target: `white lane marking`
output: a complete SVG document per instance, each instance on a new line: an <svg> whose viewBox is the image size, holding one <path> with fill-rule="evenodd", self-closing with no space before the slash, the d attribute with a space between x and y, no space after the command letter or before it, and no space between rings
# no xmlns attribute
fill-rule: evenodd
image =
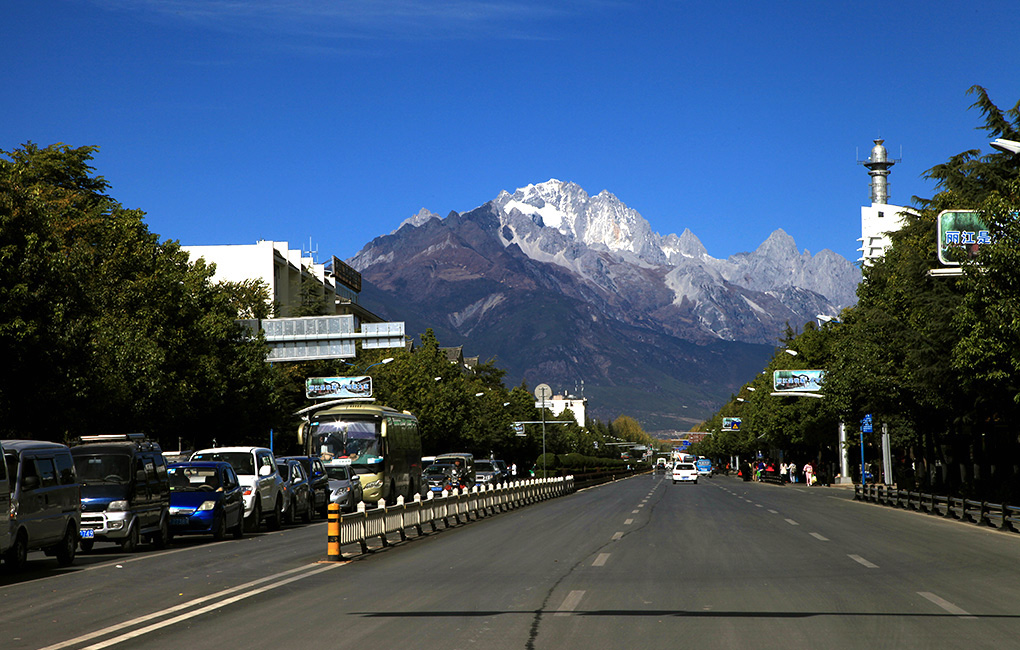
<svg viewBox="0 0 1020 650"><path fill-rule="evenodd" d="M226 605L283 585L347 563L334 563L308 570L316 565L306 565L259 579L159 611L46 647L40 650L56 650L78 644L157 618L239 591L249 590L256 585L275 580L272 584L212 604L200 609L99 643L84 649L89 650L104 648L197 615L220 608ZM281 577L302 571L306 572L281 581Z"/></svg>
<svg viewBox="0 0 1020 650"><path fill-rule="evenodd" d="M755 504L755 507L762 508L764 507L760 504Z"/></svg>
<svg viewBox="0 0 1020 650"><path fill-rule="evenodd" d="M623 532L617 532L612 536L611 541L616 541L622 538L624 534Z"/></svg>
<svg viewBox="0 0 1020 650"><path fill-rule="evenodd" d="M626 519L624 522L625 525L630 525L633 523L634 519Z"/></svg>
<svg viewBox="0 0 1020 650"><path fill-rule="evenodd" d="M578 605L585 594L585 590L573 590L567 595L563 603L554 615L555 616L569 616Z"/></svg>
<svg viewBox="0 0 1020 650"><path fill-rule="evenodd" d="M600 567L605 565L610 556L610 553L600 553L593 562L592 566L598 566Z"/></svg>
<svg viewBox="0 0 1020 650"><path fill-rule="evenodd" d="M779 514L778 511L777 511L773 509L769 509L768 512L772 514Z"/></svg>
<svg viewBox="0 0 1020 650"><path fill-rule="evenodd" d="M820 541L829 541L829 539L816 532L813 532L809 534Z"/></svg>
<svg viewBox="0 0 1020 650"><path fill-rule="evenodd" d="M972 615L968 612L932 593L928 592L916 592L921 596L950 613L964 619L976 619L977 617Z"/></svg>
<svg viewBox="0 0 1020 650"><path fill-rule="evenodd" d="M646 505L643 502L637 506L638 509L642 508Z"/></svg>
<svg viewBox="0 0 1020 650"><path fill-rule="evenodd" d="M879 568L878 566L858 555L851 554L848 557L861 564L867 568Z"/></svg>
<svg viewBox="0 0 1020 650"><path fill-rule="evenodd" d="M795 526L799 526L799 524L794 520L787 518L784 520L791 525Z"/></svg>
<svg viewBox="0 0 1020 650"><path fill-rule="evenodd" d="M636 509L632 511L632 514L636 514L640 513L640 510Z"/></svg>

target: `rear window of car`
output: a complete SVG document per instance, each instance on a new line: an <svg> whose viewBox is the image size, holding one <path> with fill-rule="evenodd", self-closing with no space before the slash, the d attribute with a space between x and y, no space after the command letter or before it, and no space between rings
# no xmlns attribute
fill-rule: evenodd
<svg viewBox="0 0 1020 650"><path fill-rule="evenodd" d="M694 470L695 466L691 464L678 464L675 469L686 470Z"/></svg>

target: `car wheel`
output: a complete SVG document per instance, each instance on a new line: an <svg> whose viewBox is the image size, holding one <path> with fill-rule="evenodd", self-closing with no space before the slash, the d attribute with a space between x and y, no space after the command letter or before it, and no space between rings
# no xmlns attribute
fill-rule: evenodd
<svg viewBox="0 0 1020 650"><path fill-rule="evenodd" d="M213 528L213 539L220 542L226 535L226 522L225 513L220 512L215 520Z"/></svg>
<svg viewBox="0 0 1020 650"><path fill-rule="evenodd" d="M8 550L4 557L8 569L13 572L17 572L23 570L27 563L27 555L28 551L27 536L25 531L19 532L12 545Z"/></svg>
<svg viewBox="0 0 1020 650"><path fill-rule="evenodd" d="M693 484L697 485L698 484L698 480L696 478L693 482Z"/></svg>
<svg viewBox="0 0 1020 650"><path fill-rule="evenodd" d="M122 550L127 553L130 553L135 551L139 545L140 537L137 525L133 523L130 526L127 537L121 541Z"/></svg>
<svg viewBox="0 0 1020 650"><path fill-rule="evenodd" d="M252 533L258 532L261 524L261 507L258 501L256 501L252 514L247 518L246 522L247 532Z"/></svg>
<svg viewBox="0 0 1020 650"><path fill-rule="evenodd" d="M78 537L76 528L73 523L69 523L64 537L56 548L55 553L59 566L68 566L74 562L77 547Z"/></svg>
<svg viewBox="0 0 1020 650"><path fill-rule="evenodd" d="M80 547L83 553L89 553L93 550L95 542L94 539L82 539L80 542Z"/></svg>
<svg viewBox="0 0 1020 650"><path fill-rule="evenodd" d="M267 525L269 529L274 531L282 529L283 511L282 500L278 498L275 505L273 515L267 519Z"/></svg>

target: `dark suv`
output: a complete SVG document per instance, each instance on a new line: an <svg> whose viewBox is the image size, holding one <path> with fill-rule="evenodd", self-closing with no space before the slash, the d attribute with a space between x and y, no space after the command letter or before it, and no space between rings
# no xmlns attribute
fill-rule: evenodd
<svg viewBox="0 0 1020 650"><path fill-rule="evenodd" d="M159 549L167 543L169 536L170 488L165 460L158 444L149 440L142 434L82 436L82 444L72 447L71 451L81 488L81 549L86 552L90 551L96 541L118 542L126 552L134 551L143 537Z"/></svg>

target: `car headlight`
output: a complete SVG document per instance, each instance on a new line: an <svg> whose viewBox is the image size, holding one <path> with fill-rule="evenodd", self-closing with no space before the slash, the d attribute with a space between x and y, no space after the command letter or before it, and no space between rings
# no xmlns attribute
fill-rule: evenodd
<svg viewBox="0 0 1020 650"><path fill-rule="evenodd" d="M212 510L216 507L216 502L211 500L206 500L195 510L200 511L207 511Z"/></svg>
<svg viewBox="0 0 1020 650"><path fill-rule="evenodd" d="M107 507L107 510L113 512L120 512L129 510L129 505L127 500L114 500L116 501L111 501Z"/></svg>
<svg viewBox="0 0 1020 650"><path fill-rule="evenodd" d="M377 480L369 483L364 486L367 489L381 488L383 483L381 479Z"/></svg>

